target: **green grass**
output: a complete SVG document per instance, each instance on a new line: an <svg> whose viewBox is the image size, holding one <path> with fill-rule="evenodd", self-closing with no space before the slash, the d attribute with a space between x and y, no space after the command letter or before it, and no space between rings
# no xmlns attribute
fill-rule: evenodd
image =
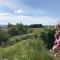
<svg viewBox="0 0 60 60"><path fill-rule="evenodd" d="M39 33L40 35L40 32L44 31L44 28L32 28L33 32L33 33L26 34L24 35L20 35L12 37L9 39L10 46L8 46L4 48L0 47L0 60L55 60L52 58L55 58L51 56L49 52L43 45L43 40L37 39L36 36L39 35L39 37L40 37ZM15 41L18 41L16 44ZM13 44L13 45L10 44L14 43ZM6 31L7 31L7 30L6 29Z"/></svg>
<svg viewBox="0 0 60 60"><path fill-rule="evenodd" d="M23 40L15 44L5 48L0 47L0 60L53 60L51 56L49 54L48 50L44 48L43 43L41 40L31 39L25 39L27 40Z"/></svg>
<svg viewBox="0 0 60 60"><path fill-rule="evenodd" d="M28 28L31 29L33 33L40 32L44 31L44 28Z"/></svg>
<svg viewBox="0 0 60 60"><path fill-rule="evenodd" d="M20 41L23 40L25 40L31 38L35 38L35 35L38 35L35 33L28 33L30 34L19 35L11 37L8 41L8 43L9 45L14 44L15 44Z"/></svg>

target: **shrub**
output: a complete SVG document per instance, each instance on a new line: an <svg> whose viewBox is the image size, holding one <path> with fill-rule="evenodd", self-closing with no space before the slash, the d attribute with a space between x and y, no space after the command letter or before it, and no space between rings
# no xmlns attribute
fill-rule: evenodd
<svg viewBox="0 0 60 60"><path fill-rule="evenodd" d="M52 47L54 43L54 39L55 41L54 35L55 29L50 29L52 28L48 29L47 29L43 32L41 32L41 36L39 36L43 39L44 43L48 49L52 48Z"/></svg>
<svg viewBox="0 0 60 60"><path fill-rule="evenodd" d="M17 27L11 27L10 29L9 27L8 34L10 34L12 36L20 34L19 33L18 29L15 28Z"/></svg>
<svg viewBox="0 0 60 60"><path fill-rule="evenodd" d="M10 37L8 33L3 30L0 30L0 46L6 46L9 38Z"/></svg>
<svg viewBox="0 0 60 60"><path fill-rule="evenodd" d="M12 36L18 35L27 34L28 32L28 26L26 25L21 24L23 23L18 24L18 22L16 25L12 26L8 25L8 33Z"/></svg>

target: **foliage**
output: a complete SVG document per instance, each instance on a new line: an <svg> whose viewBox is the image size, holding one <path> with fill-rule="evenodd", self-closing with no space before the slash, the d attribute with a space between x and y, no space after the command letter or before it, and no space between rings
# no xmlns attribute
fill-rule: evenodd
<svg viewBox="0 0 60 60"><path fill-rule="evenodd" d="M19 33L18 29L14 28L16 27L11 27L10 29L9 27L8 34L10 34L12 36L20 34Z"/></svg>
<svg viewBox="0 0 60 60"><path fill-rule="evenodd" d="M11 36L24 34L28 33L28 26L26 25L21 24L23 23L18 24L18 23L12 27L9 25L8 32Z"/></svg>
<svg viewBox="0 0 60 60"><path fill-rule="evenodd" d="M9 31L8 29L9 34L6 32L2 30L0 32L0 43L4 42L4 47L7 43L9 46L5 47L4 48L0 47L0 60L53 60L53 59L49 54L48 50L44 47L43 42L43 41L48 45L45 47L49 47L50 49L51 45L52 44L49 45L48 43L52 41L48 39L52 38L54 37L52 37L54 33L53 34L54 30L47 29L43 30L44 29L39 29L40 33L39 32L37 33L38 32L33 33L25 34L28 33L28 26L21 24L17 24L13 26L10 26L8 27ZM44 40L39 39L41 38ZM10 33L11 37L9 35ZM13 36L16 35L18 36ZM47 37L49 38L46 38Z"/></svg>
<svg viewBox="0 0 60 60"><path fill-rule="evenodd" d="M29 28L39 28L43 27L42 24L33 24L29 25Z"/></svg>
<svg viewBox="0 0 60 60"><path fill-rule="evenodd" d="M43 39L44 43L48 49L52 48L52 47L54 43L55 38L54 37L55 29L50 29L52 28L47 29L46 27L45 31L41 32L41 36L39 36Z"/></svg>
<svg viewBox="0 0 60 60"><path fill-rule="evenodd" d="M7 43L10 36L9 37L8 33L3 30L0 29L0 46L5 46Z"/></svg>

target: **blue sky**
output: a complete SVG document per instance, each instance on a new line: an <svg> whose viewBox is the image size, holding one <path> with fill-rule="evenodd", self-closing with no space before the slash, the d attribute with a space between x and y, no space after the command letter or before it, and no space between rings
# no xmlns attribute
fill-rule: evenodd
<svg viewBox="0 0 60 60"><path fill-rule="evenodd" d="M9 22L13 24L20 23L22 22L24 24L40 24L40 23L44 25L54 25L57 20L60 20L60 0L0 0L0 24L8 24Z"/></svg>

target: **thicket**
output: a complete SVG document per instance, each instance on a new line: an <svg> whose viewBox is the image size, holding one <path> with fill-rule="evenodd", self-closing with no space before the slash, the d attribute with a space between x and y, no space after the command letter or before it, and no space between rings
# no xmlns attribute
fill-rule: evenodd
<svg viewBox="0 0 60 60"><path fill-rule="evenodd" d="M18 24L18 23L15 25L13 25L9 23L8 25L9 26L5 28L7 29L3 28L0 28L0 46L6 46L8 43L10 38L14 36L19 35L27 34L28 32L28 26L26 25L21 24L23 23Z"/></svg>
<svg viewBox="0 0 60 60"><path fill-rule="evenodd" d="M8 26L8 34L12 36L24 34L27 34L28 32L28 26L26 25L21 24L23 23L18 24L18 23L15 25L13 25L9 23Z"/></svg>
<svg viewBox="0 0 60 60"><path fill-rule="evenodd" d="M53 28L45 28L44 31L41 32L41 36L40 36L44 42L44 45L47 47L45 48L51 49L54 44L55 39L54 35L55 33L55 29Z"/></svg>

